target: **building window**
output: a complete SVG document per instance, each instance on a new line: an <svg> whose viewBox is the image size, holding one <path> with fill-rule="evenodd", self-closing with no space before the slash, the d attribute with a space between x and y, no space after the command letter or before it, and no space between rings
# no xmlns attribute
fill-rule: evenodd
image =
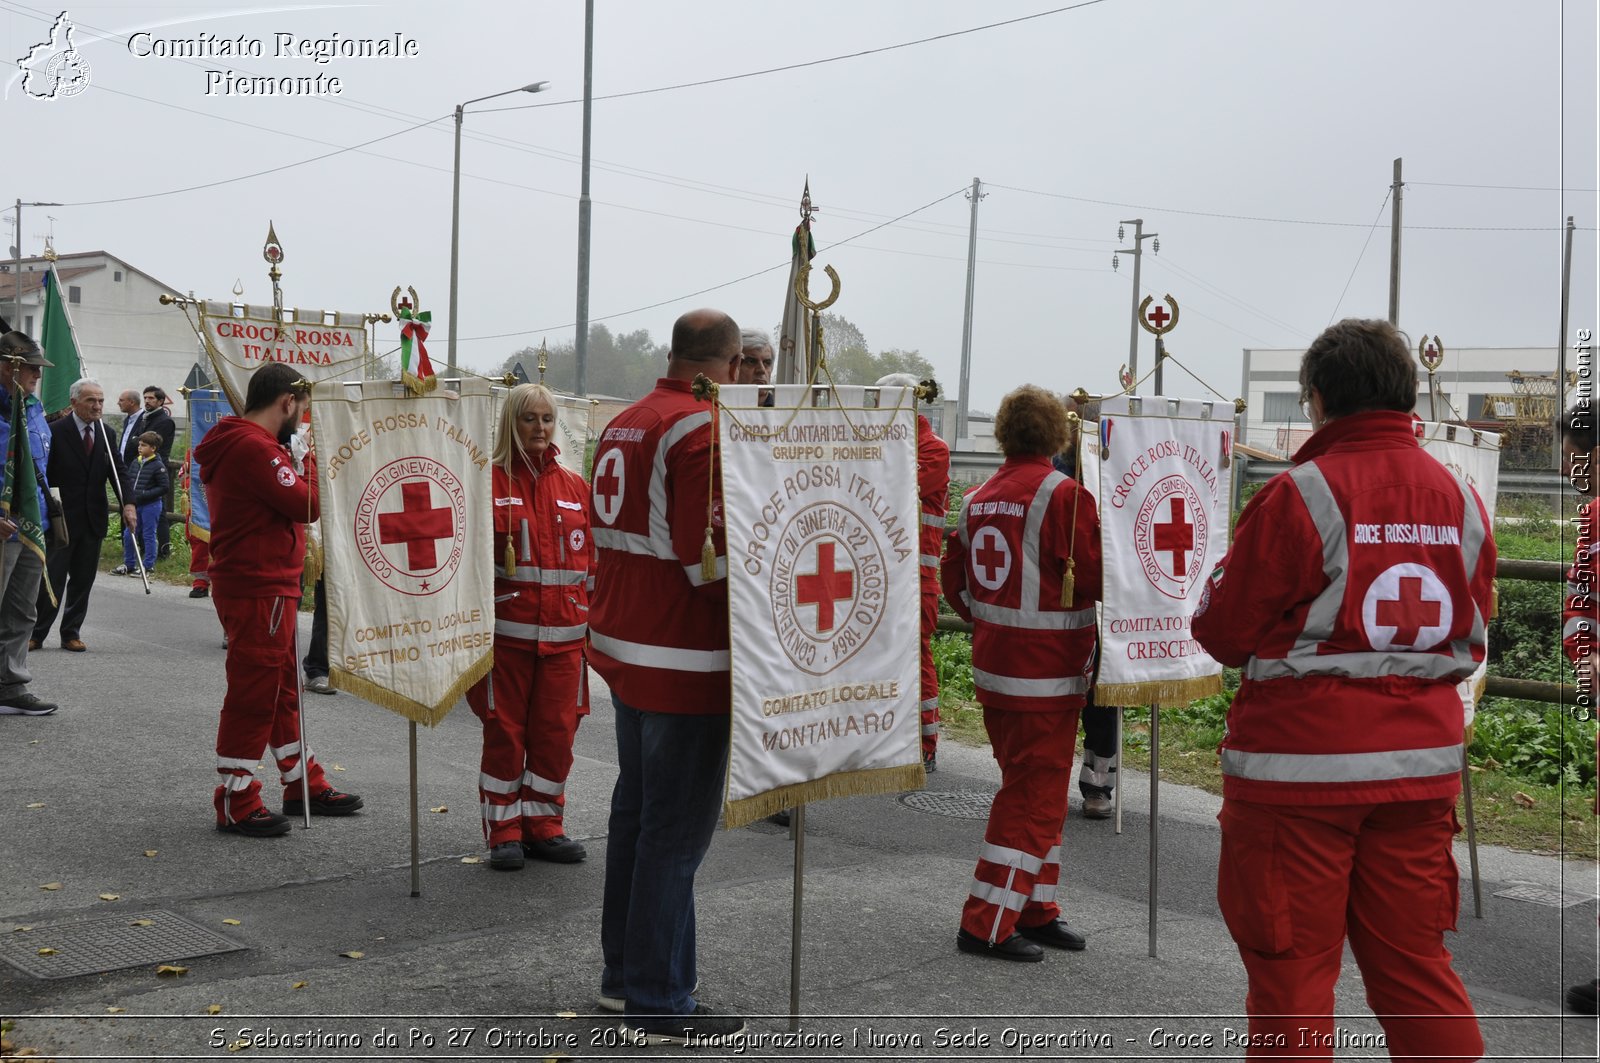
<svg viewBox="0 0 1600 1063"><path fill-rule="evenodd" d="M23 331L31 335L33 332L33 315L25 315L24 320L24 327Z"/></svg>
<svg viewBox="0 0 1600 1063"><path fill-rule="evenodd" d="M114 282L122 282L123 277L122 271L114 271Z"/></svg>
<svg viewBox="0 0 1600 1063"><path fill-rule="evenodd" d="M69 286L68 293L69 303L76 304L81 303L81 288L78 286Z"/></svg>
<svg viewBox="0 0 1600 1063"><path fill-rule="evenodd" d="M1266 392L1264 398L1263 422L1274 424L1305 424L1309 422L1301 409L1298 392Z"/></svg>

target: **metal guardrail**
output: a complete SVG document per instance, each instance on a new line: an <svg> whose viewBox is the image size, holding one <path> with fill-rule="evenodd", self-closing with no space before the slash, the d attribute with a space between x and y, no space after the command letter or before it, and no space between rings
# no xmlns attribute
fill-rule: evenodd
<svg viewBox="0 0 1600 1063"><path fill-rule="evenodd" d="M1577 689L1570 684L1496 676L1488 676L1485 685L1485 695L1565 705L1577 704ZM1564 582L1567 568L1562 562L1502 558L1497 561L1496 575L1497 579L1515 579L1539 582ZM953 615L940 614L936 629L943 631L972 633L973 625Z"/></svg>

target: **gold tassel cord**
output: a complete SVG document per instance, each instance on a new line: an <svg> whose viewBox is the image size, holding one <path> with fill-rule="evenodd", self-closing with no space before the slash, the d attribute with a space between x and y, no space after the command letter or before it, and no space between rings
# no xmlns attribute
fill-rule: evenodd
<svg viewBox="0 0 1600 1063"><path fill-rule="evenodd" d="M1074 480L1075 489L1069 538L1068 554L1062 582L1060 604L1062 608L1070 608L1075 595L1075 540L1077 527L1078 503L1084 489L1081 482ZM1074 412L1068 412L1069 425L1075 426L1074 437L1074 468L1081 473L1082 431L1083 420Z"/></svg>
<svg viewBox="0 0 1600 1063"><path fill-rule="evenodd" d="M720 407L718 386L703 375L696 376L694 386L709 396L711 403L711 419L710 450L708 457L707 520L701 560L701 573L703 581L708 583L717 579L716 551L714 541L714 524L716 489L717 450L719 437L718 412Z"/></svg>

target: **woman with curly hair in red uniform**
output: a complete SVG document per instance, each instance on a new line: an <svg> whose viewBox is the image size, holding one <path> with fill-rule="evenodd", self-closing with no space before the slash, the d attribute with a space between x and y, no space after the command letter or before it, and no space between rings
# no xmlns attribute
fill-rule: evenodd
<svg viewBox="0 0 1600 1063"><path fill-rule="evenodd" d="M573 760L573 740L587 701L583 648L592 580L588 484L557 461L555 404L551 392L541 384L522 384L511 390L502 409L493 454L494 555L496 567L494 664L492 674L469 691L468 703L485 728L479 791L491 867L502 870L522 869L526 856L563 864L584 860L586 849L563 832L564 788Z"/></svg>

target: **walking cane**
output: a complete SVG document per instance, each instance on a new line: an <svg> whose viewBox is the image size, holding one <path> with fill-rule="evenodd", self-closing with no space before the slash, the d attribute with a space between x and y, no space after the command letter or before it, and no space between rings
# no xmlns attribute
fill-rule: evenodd
<svg viewBox="0 0 1600 1063"><path fill-rule="evenodd" d="M103 420L96 420L101 440L106 447L108 462L111 468L114 488L120 502L125 506L132 504L126 497L118 468L118 462L112 450ZM152 590L139 546L139 538L136 528L128 531L134 551L145 593L150 596Z"/></svg>

